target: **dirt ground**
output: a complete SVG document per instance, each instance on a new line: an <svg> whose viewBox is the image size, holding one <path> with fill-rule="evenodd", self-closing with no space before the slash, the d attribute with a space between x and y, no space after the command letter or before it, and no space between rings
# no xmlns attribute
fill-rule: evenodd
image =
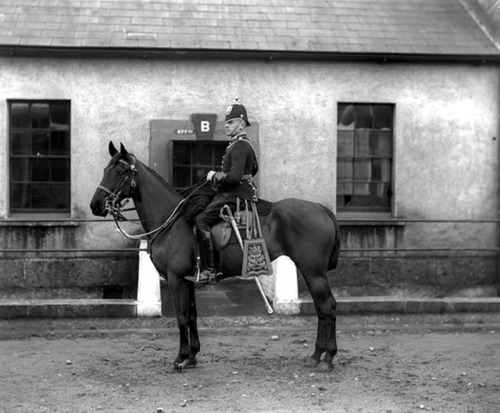
<svg viewBox="0 0 500 413"><path fill-rule="evenodd" d="M178 338L175 321L170 319L146 320L0 321L0 412L134 412L143 413L180 412L184 413L217 412L411 412L425 411L453 413L468 412L494 413L500 410L500 316L479 315L462 316L372 317L347 317L339 319L339 351L333 372L323 374L302 366L304 358L312 353L315 339L315 319L310 317L209 318L199 321L202 346L198 367L179 373L172 370L171 364L177 352Z"/></svg>

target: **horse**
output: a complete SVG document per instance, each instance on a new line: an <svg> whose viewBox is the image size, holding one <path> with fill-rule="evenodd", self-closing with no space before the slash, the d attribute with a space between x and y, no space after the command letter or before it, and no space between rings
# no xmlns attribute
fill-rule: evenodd
<svg viewBox="0 0 500 413"><path fill-rule="evenodd" d="M149 245L152 261L158 272L167 280L172 296L180 338L179 352L173 363L177 370L197 366L196 354L201 350L197 324L197 314L194 283L184 277L195 272L197 257L197 244L192 225L177 211L184 198L155 171L140 161L121 144L119 152L111 141L109 151L111 159L105 168L102 180L96 189L89 207L95 216L105 217L107 213L120 208L122 200L132 199L139 218L146 233L150 238ZM287 256L293 261L303 277L314 304L318 320L314 354L306 358L305 366L324 372L333 370L333 359L337 352L336 329L336 302L329 284L327 271L337 268L340 249L339 225L333 212L321 204L293 198L288 198L272 203L268 214L260 217L262 234L271 260L283 255ZM223 277L241 275L242 253L237 243L230 244L220 253L224 255Z"/></svg>

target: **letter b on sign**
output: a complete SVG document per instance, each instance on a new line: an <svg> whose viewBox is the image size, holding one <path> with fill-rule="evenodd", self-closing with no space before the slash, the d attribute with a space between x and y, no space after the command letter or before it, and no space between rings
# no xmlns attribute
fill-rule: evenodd
<svg viewBox="0 0 500 413"><path fill-rule="evenodd" d="M200 124L201 128L200 129L202 133L205 133L210 131L210 122L205 120L203 121L201 121Z"/></svg>
<svg viewBox="0 0 500 413"><path fill-rule="evenodd" d="M197 139L202 140L212 140L214 135L216 125L217 115L215 114L192 114L191 119L196 133Z"/></svg>

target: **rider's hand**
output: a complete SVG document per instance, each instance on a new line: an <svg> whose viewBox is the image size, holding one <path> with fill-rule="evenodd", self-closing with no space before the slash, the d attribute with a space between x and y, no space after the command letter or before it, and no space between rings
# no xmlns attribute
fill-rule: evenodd
<svg viewBox="0 0 500 413"><path fill-rule="evenodd" d="M216 174L216 172L212 170L208 172L207 177L207 181L213 181L213 179Z"/></svg>

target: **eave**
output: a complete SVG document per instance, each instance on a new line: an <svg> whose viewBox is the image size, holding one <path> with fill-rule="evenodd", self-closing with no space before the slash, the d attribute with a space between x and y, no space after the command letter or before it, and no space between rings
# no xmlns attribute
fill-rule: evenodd
<svg viewBox="0 0 500 413"><path fill-rule="evenodd" d="M0 56L17 57L52 58L83 58L148 59L221 59L279 61L301 60L314 61L339 61L389 63L443 63L452 64L495 65L500 64L500 54L483 55L475 54L429 54L407 53L354 53L350 52L308 51L258 50L223 49L156 48L70 47L24 46L12 45L0 45Z"/></svg>

